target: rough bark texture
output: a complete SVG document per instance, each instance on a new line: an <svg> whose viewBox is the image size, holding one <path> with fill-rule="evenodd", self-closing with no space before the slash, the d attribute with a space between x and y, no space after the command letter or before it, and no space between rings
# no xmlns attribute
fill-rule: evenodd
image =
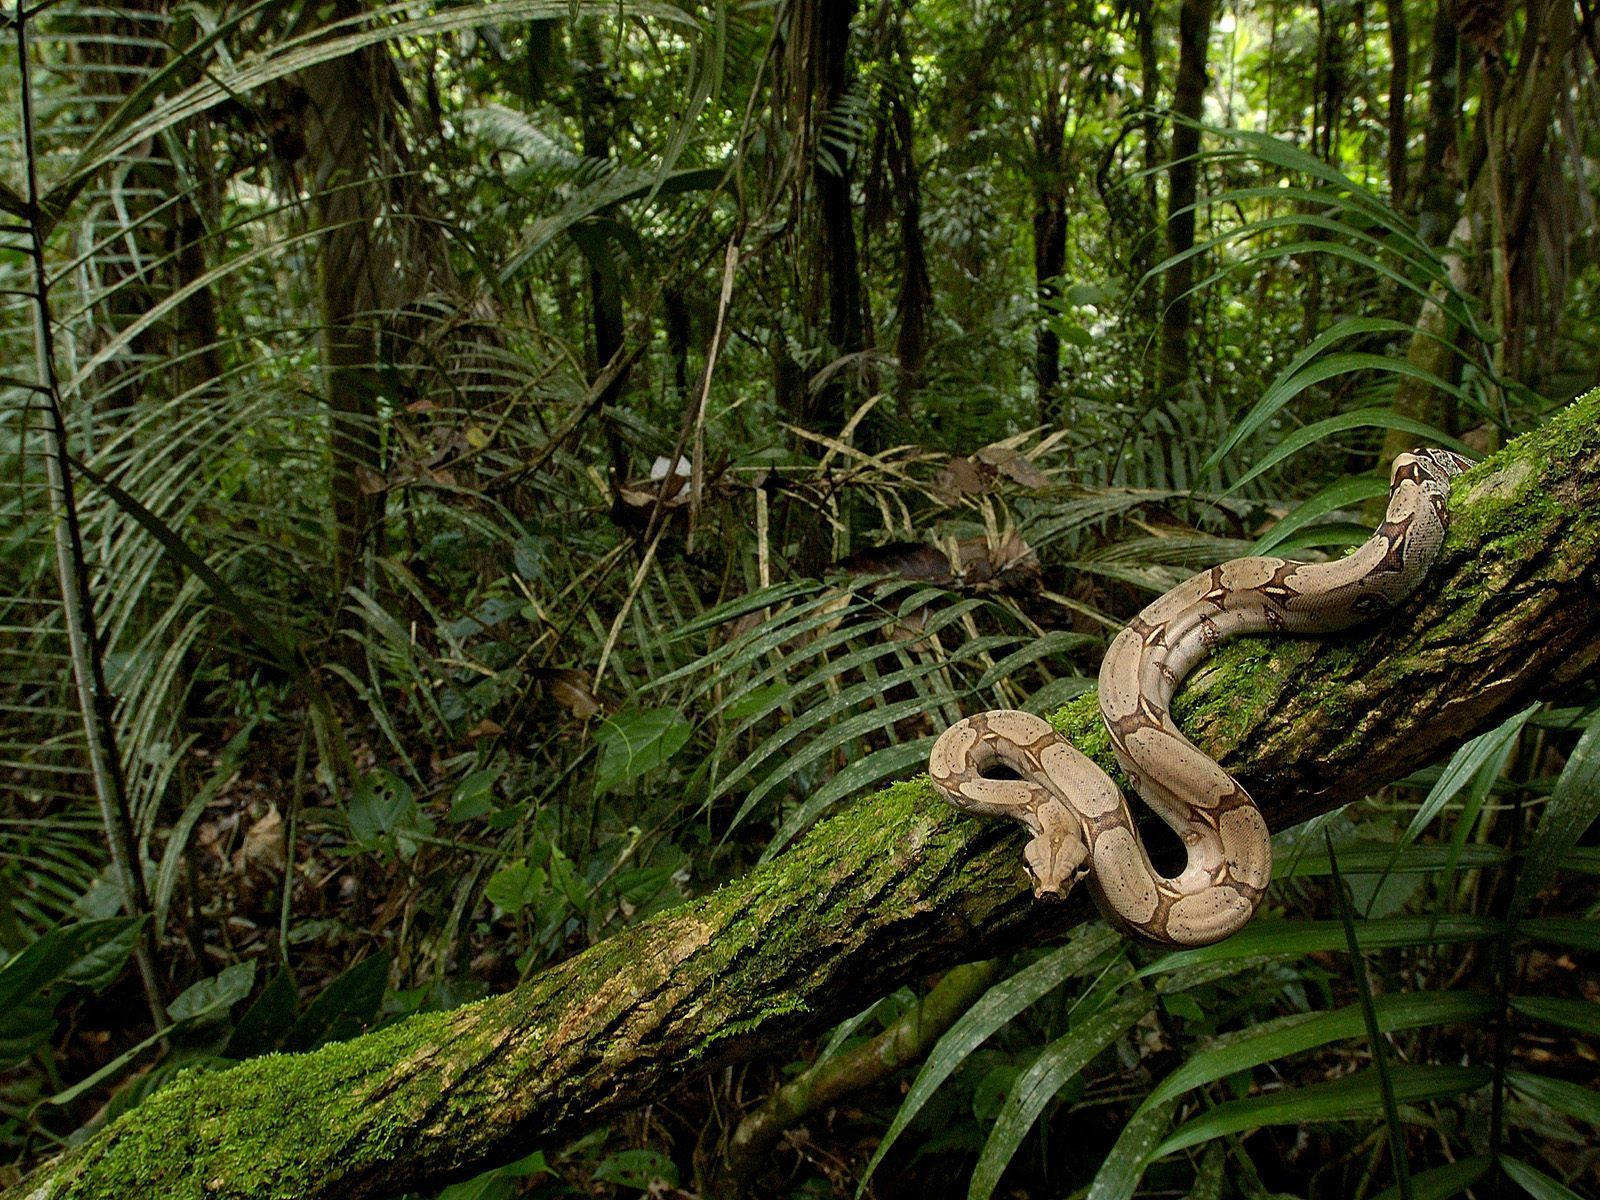
<svg viewBox="0 0 1600 1200"><path fill-rule="evenodd" d="M1455 230L1441 255L1453 283L1465 290L1471 259L1489 259L1496 239L1504 245L1523 245L1531 234L1532 201L1539 174L1536 168L1543 154L1556 103L1565 86L1567 63L1577 31L1575 10L1568 0L1557 0L1545 6L1541 20L1530 27L1515 75L1500 91L1503 110L1495 122L1499 131L1484 130L1485 156L1504 165L1497 173L1482 168L1473 175ZM1447 379L1458 366L1451 342L1451 322L1442 311L1443 289L1439 288L1422 305L1406 356L1410 363ZM1428 420L1437 392L1427 380L1405 375L1398 380L1391 406L1397 414ZM1384 441L1379 461L1387 462L1405 449L1411 436L1392 429ZM1498 331L1503 338L1513 335L1515 329L1502 326ZM1499 314L1509 324L1511 313ZM1496 208L1505 219L1495 221Z"/></svg>
<svg viewBox="0 0 1600 1200"><path fill-rule="evenodd" d="M1039 419L1046 422L1060 384L1060 338L1051 322L1050 303L1060 296L1060 279L1066 264L1067 190L1063 161L1067 115L1057 87L1046 87L1043 108L1035 117L1033 133L1034 163L1033 240L1036 293L1041 311L1035 335L1035 365Z"/></svg>
<svg viewBox="0 0 1600 1200"><path fill-rule="evenodd" d="M1032 904L1019 871L1018 836L1008 824L971 820L940 804L924 778L896 785L847 807L783 856L709 896L652 919L544 973L510 993L444 1014L428 1014L307 1055L262 1057L222 1074L187 1074L2 1198L373 1198L469 1174L571 1136L708 1068L790 1047L907 979L1031 942L1055 940L1090 913L1084 899L1049 908ZM1425 595L1377 625L1328 641L1249 639L1227 648L1184 689L1177 711L1187 730L1245 780L1276 829L1348 802L1432 760L1537 698L1555 695L1600 663L1600 390L1456 482L1452 530ZM1110 759L1092 694L1057 714L1056 724L1102 763Z"/></svg>
<svg viewBox="0 0 1600 1200"><path fill-rule="evenodd" d="M1179 56L1172 108L1174 118L1167 215L1167 254L1176 259L1194 246L1200 133L1199 125L1207 83L1207 56L1215 0L1183 0L1179 12ZM1181 391L1189 377L1188 341L1192 316L1192 297L1195 262L1191 256L1173 264L1166 272L1160 348L1161 391Z"/></svg>

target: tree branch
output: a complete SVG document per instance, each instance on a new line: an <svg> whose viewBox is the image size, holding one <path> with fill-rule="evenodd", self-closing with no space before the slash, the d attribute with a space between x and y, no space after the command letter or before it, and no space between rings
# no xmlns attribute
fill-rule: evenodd
<svg viewBox="0 0 1600 1200"><path fill-rule="evenodd" d="M1053 908L1032 904L1019 867L1018 836L1008 823L972 821L939 803L921 777L860 800L822 824L791 851L710 895L642 923L541 974L513 992L446 1013L425 1015L309 1054L255 1059L225 1073L186 1075L5 1194L3 1198L372 1198L463 1177L561 1140L715 1066L790 1047L797 1036L823 1029L905 980L1031 942L1053 941L1091 913L1083 899ZM1246 782L1276 829L1333 809L1413 770L1537 699L1556 695L1600 661L1600 392L1592 393L1455 484L1452 531L1424 595L1378 624L1332 640L1249 639L1228 647L1185 688L1178 712L1187 729ZM1059 713L1055 723L1089 753L1110 764L1092 694Z"/></svg>

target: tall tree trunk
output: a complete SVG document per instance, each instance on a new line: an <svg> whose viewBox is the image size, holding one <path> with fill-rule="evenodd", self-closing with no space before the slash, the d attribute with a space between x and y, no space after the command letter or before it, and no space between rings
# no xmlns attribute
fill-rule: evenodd
<svg viewBox="0 0 1600 1200"><path fill-rule="evenodd" d="M1460 190L1458 142L1461 72L1459 37L1449 0L1438 0L1432 29L1428 89L1428 110L1424 136L1423 158L1417 195L1419 233L1431 246L1444 243L1456 221Z"/></svg>
<svg viewBox="0 0 1600 1200"><path fill-rule="evenodd" d="M2 1195L0 1200L205 1197L215 1200L358 1200L426 1189L559 1142L713 1068L793 1046L796 1037L822 1030L909 979L1019 946L1059 940L1091 911L1081 893L1063 906L1034 904L1020 875L1017 831L954 813L922 781L899 784L848 806L774 861L704 898L650 918L494 999L410 1019L310 1054L267 1056L228 1072L186 1074ZM1257 644L1228 647L1181 693L1178 716L1193 737L1251 788L1275 830L1334 809L1419 768L1538 699L1557 695L1600 665L1594 598L1600 587L1600 390L1455 483L1454 523L1425 593L1361 633L1362 653L1350 654L1348 640L1275 639L1268 670ZM1085 745L1106 746L1092 693L1061 714L1058 727Z"/></svg>
<svg viewBox="0 0 1600 1200"><path fill-rule="evenodd" d="M898 78L889 100L890 137L886 161L899 203L899 225L901 260L901 281L896 304L898 319L896 355L900 371L896 396L902 403L921 386L927 339L927 324L933 302L925 245L921 226L922 204L920 171L916 155L914 116L915 84L911 56L905 41L901 15L897 15L893 39Z"/></svg>
<svg viewBox="0 0 1600 1200"><path fill-rule="evenodd" d="M306 142L314 214L319 230L324 385L330 412L330 493L334 523L332 559L337 589L356 581L360 550L365 539L381 533L385 496L378 410L378 311L396 298L393 255L383 253L380 225L389 208L382 182L375 181L392 94L385 51L377 46L307 69L300 78L307 99ZM340 19L360 11L351 0L342 0L335 13Z"/></svg>
<svg viewBox="0 0 1600 1200"><path fill-rule="evenodd" d="M1197 163L1193 160L1199 149L1200 131L1195 123L1200 119L1207 82L1207 56L1215 0L1183 0L1179 12L1179 61L1174 85L1172 146L1166 230L1168 256L1183 254L1193 247L1196 221L1194 207L1197 195ZM1191 289L1194 278L1193 259L1187 258L1166 271L1161 329L1159 393L1166 397L1185 389L1190 374L1189 337L1192 315Z"/></svg>
<svg viewBox="0 0 1600 1200"><path fill-rule="evenodd" d="M1039 309L1035 338L1035 369L1039 421L1051 421L1060 378L1060 341L1054 327L1053 302L1060 297L1059 281L1065 266L1067 223L1066 189L1062 158L1064 148L1066 113L1053 79L1046 85L1044 109L1036 116L1033 138L1034 160L1032 170L1034 189L1032 218L1035 286Z"/></svg>
<svg viewBox="0 0 1600 1200"><path fill-rule="evenodd" d="M575 37L577 54L576 83L583 155L588 159L608 163L612 154L612 128L616 98L605 57L597 21L592 18L581 21ZM588 261L588 281L594 352L590 372L591 386L623 348L624 314L620 267L614 242L602 233L592 232L584 236L584 251ZM628 474L627 452L614 421L602 414L613 471L619 480ZM624 369L607 382L597 402L603 408L613 406L624 390L630 372Z"/></svg>
<svg viewBox="0 0 1600 1200"><path fill-rule="evenodd" d="M1470 275L1470 264L1489 258L1497 242L1503 247L1521 246L1529 235L1533 202L1539 183L1537 170L1567 74L1567 62L1577 30L1573 0L1548 0L1531 16L1514 72L1496 91L1494 129L1484 131L1484 161L1498 164L1495 170L1479 169L1470 178L1462 213L1442 253L1451 279L1461 290L1478 291L1482 284ZM1407 351L1409 364L1448 380L1459 363L1452 343L1456 331L1444 308L1445 292L1441 286L1422 304ZM1407 375L1397 382L1392 407L1406 417L1424 420L1431 418L1437 389L1426 380ZM1380 463L1387 463L1414 443L1415 435L1391 429L1380 452Z"/></svg>
<svg viewBox="0 0 1600 1200"><path fill-rule="evenodd" d="M1408 189L1407 156L1408 141L1407 104L1410 73L1410 37L1404 0L1385 0L1391 61L1387 113L1388 130L1387 163L1391 205L1398 210L1404 210Z"/></svg>
<svg viewBox="0 0 1600 1200"><path fill-rule="evenodd" d="M826 341L835 356L858 354L866 347L865 311L852 197L854 156L820 138L814 144L812 180L817 200L817 228L826 278L827 304ZM810 62L820 116L819 130L836 114L849 86L849 49L852 24L857 10L857 0L803 0L804 6L814 10ZM808 418L814 427L828 433L839 433L848 417L847 372L835 371L821 387L815 389Z"/></svg>
<svg viewBox="0 0 1600 1200"><path fill-rule="evenodd" d="M848 418L851 371L835 365L840 357L861 353L868 341L853 202L854 147L842 144L849 126L837 120L849 89L851 32L858 0L788 0L781 110L789 139L788 182L794 201L795 279L800 291L799 333L804 343L826 351L820 364L800 366L778 333L773 349L778 395L797 424L826 434L840 433ZM822 513L799 503L785 506L782 540L793 544L797 568L805 574L821 574L833 557L834 532ZM819 453L814 445L801 443L804 453Z"/></svg>

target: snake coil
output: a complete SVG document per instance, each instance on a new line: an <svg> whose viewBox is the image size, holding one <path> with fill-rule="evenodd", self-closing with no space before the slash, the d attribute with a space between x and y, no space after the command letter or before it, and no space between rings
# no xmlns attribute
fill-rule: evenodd
<svg viewBox="0 0 1600 1200"><path fill-rule="evenodd" d="M1186 675L1227 638L1258 632L1325 633L1341 630L1390 608L1421 584L1448 529L1447 503L1452 479L1471 464L1453 451L1417 449L1394 460L1386 517L1370 539L1347 557L1317 565L1265 556L1234 559L1188 579L1149 605L1113 640L1099 672L1099 705L1115 756L1137 792L1187 846L1187 865L1176 877L1163 876L1151 865L1125 798L1112 780L1041 718L1020 711L994 710L963 719L941 734L930 753L929 773L942 798L963 812L1014 819L1030 832L1023 859L1038 897L1059 898L1084 878L1105 918L1132 934L1163 944L1198 947L1225 938L1247 923L1259 905L1271 875L1270 833L1246 790L1183 735L1170 716L1169 703ZM1009 768L1019 779L985 777L997 763Z"/></svg>

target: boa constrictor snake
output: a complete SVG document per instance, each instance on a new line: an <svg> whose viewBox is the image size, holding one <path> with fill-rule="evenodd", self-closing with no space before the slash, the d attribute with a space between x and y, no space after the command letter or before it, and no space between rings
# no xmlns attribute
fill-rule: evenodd
<svg viewBox="0 0 1600 1200"><path fill-rule="evenodd" d="M1420 585L1445 537L1450 481L1471 463L1450 451L1420 448L1394 460L1386 518L1367 542L1341 560L1312 564L1272 557L1237 558L1196 575L1149 604L1113 641L1099 670L1099 706L1114 754L1135 790L1185 843L1188 863L1176 877L1164 877L1152 866L1122 792L1100 768L1038 717L1012 709L986 712L961 720L939 736L930 754L929 773L941 796L962 812L1015 819L1031 833L1023 858L1038 898L1059 898L1085 877L1098 907L1111 923L1136 936L1168 945L1199 946L1225 938L1247 923L1259 905L1271 875L1270 833L1256 805L1240 784L1184 737L1169 713L1169 703L1187 674L1227 638L1258 632L1323 633L1338 631L1390 608ZM985 777L998 763L1021 778Z"/></svg>

